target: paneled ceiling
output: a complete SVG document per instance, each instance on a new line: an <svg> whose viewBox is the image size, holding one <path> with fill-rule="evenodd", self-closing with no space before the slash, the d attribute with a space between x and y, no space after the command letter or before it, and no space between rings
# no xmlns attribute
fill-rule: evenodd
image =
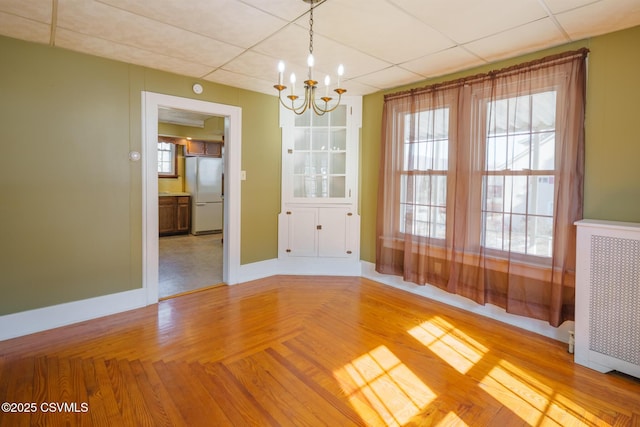
<svg viewBox="0 0 640 427"><path fill-rule="evenodd" d="M325 0L317 3L314 12L314 55L316 59L316 80L327 74L334 75L338 64L343 63L345 68L344 85L351 94L367 94L589 37L640 25L640 0ZM299 76L305 76L309 41L309 4L301 0L0 0L0 34L11 37L90 54L272 95L277 78L277 62L282 59L287 65L286 75L292 70Z"/></svg>

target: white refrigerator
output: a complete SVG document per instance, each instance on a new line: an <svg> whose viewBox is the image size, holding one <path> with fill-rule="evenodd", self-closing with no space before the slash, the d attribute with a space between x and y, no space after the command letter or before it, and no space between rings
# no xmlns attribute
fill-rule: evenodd
<svg viewBox="0 0 640 427"><path fill-rule="evenodd" d="M191 233L195 235L208 233L221 232L223 227L223 159L211 157L185 157L185 190L191 194Z"/></svg>

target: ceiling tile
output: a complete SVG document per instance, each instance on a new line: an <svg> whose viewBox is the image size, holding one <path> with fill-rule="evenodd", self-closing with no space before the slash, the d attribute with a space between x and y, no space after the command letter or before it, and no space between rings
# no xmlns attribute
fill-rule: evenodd
<svg viewBox="0 0 640 427"><path fill-rule="evenodd" d="M50 40L50 25L28 19L18 16L2 12L0 12L0 35L2 35L27 41L48 44Z"/></svg>
<svg viewBox="0 0 640 427"><path fill-rule="evenodd" d="M550 18L547 18L528 24L479 40L466 44L464 47L479 57L491 62L519 55L541 49L541 48L553 46L568 42L566 38L555 25Z"/></svg>
<svg viewBox="0 0 640 427"><path fill-rule="evenodd" d="M541 0L547 5L551 12L555 14L571 10L576 8L585 6L594 3L602 1L603 0Z"/></svg>
<svg viewBox="0 0 640 427"><path fill-rule="evenodd" d="M390 0L428 25L436 29L449 38L461 44L485 37L546 17L547 13L537 0L487 0L479 1L457 0Z"/></svg>
<svg viewBox="0 0 640 427"><path fill-rule="evenodd" d="M423 80L423 77L419 75L393 65L392 67L363 76L357 79L361 83L380 89L387 89L418 81Z"/></svg>
<svg viewBox="0 0 640 427"><path fill-rule="evenodd" d="M5 12L9 14L27 18L30 20L42 23L50 24L52 16L52 5L50 1L32 0L2 0L0 3L0 12Z"/></svg>
<svg viewBox="0 0 640 427"><path fill-rule="evenodd" d="M640 23L640 0L602 0L602 1L563 13L555 16L558 21L573 40L579 40L590 36L603 34L632 27Z"/></svg>
<svg viewBox="0 0 640 427"><path fill-rule="evenodd" d="M80 0L59 0L58 27L74 32L115 42L119 44L133 47L168 57L189 61L196 57L199 62L214 67L221 65L242 52L240 48L216 41L206 37L121 10L95 2Z"/></svg>
<svg viewBox="0 0 640 427"><path fill-rule="evenodd" d="M428 55L413 61L410 61L401 65L405 69L424 76L425 78L437 76L474 67L485 63L486 62L461 47L455 47L443 51Z"/></svg>
<svg viewBox="0 0 640 427"><path fill-rule="evenodd" d="M319 74L336 75L338 65L343 64L345 71L345 79L354 78L360 75L369 73L373 70L378 70L387 68L390 64L368 55L358 50L340 44L318 34L314 34L314 48L315 68ZM288 69L301 70L306 68L306 62L309 50L309 36L307 30L297 25L290 25L253 48L255 51L274 58L272 70L276 71L278 60L283 60Z"/></svg>
<svg viewBox="0 0 640 427"><path fill-rule="evenodd" d="M221 84L245 89L274 96L274 101L276 103L275 96L277 96L277 92L273 87L274 82L249 76L239 74L221 69L219 69L204 77L204 80L206 80Z"/></svg>
<svg viewBox="0 0 640 427"><path fill-rule="evenodd" d="M56 39L56 45L60 47L138 65L188 76L200 77L207 74L211 71L211 67L203 64L199 64L188 61L177 61L173 58L156 53L106 40L87 36L63 29L58 29Z"/></svg>
<svg viewBox="0 0 640 427"><path fill-rule="evenodd" d="M453 46L452 41L445 37L416 18L411 16L385 0L333 0L322 4L316 9L314 20L314 32L341 43L381 60L394 64L398 64ZM306 26L306 17L301 19L296 23Z"/></svg>
<svg viewBox="0 0 640 427"><path fill-rule="evenodd" d="M241 0L242 2L280 18L290 22L296 20L296 19L309 11L309 3L302 0L271 0L267 1L263 0Z"/></svg>
<svg viewBox="0 0 640 427"><path fill-rule="evenodd" d="M153 0L153 7L149 7L149 0L100 0L101 3L107 4L140 16L144 16L159 22L177 27L243 48L249 48L287 24L285 20L236 0L191 0Z"/></svg>

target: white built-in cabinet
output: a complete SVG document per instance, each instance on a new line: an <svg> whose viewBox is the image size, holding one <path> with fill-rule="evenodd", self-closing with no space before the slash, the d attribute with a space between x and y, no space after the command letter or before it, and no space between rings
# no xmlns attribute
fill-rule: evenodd
<svg viewBox="0 0 640 427"><path fill-rule="evenodd" d="M358 165L362 102L361 97L346 97L334 112L319 116L310 111L297 115L281 106L280 113L280 123L282 130L282 206L279 218L279 259L291 266L296 265L300 273L321 274L348 274L359 269L360 217L358 213ZM324 271L330 263L331 269Z"/></svg>

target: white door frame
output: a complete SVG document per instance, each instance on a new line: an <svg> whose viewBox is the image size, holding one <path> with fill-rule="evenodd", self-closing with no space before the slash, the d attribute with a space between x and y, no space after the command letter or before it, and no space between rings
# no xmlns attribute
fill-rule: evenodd
<svg viewBox="0 0 640 427"><path fill-rule="evenodd" d="M158 300L159 249L158 244L158 187L157 162L158 107L167 107L225 117L225 154L224 171L225 175L224 190L225 194L223 232L224 239L223 250L223 281L229 285L238 283L238 277L240 265L240 209L241 191L240 180L241 158L241 108L234 106L150 92L142 91L142 193L143 239L142 243L143 257L143 286L146 290L147 304L155 304Z"/></svg>

